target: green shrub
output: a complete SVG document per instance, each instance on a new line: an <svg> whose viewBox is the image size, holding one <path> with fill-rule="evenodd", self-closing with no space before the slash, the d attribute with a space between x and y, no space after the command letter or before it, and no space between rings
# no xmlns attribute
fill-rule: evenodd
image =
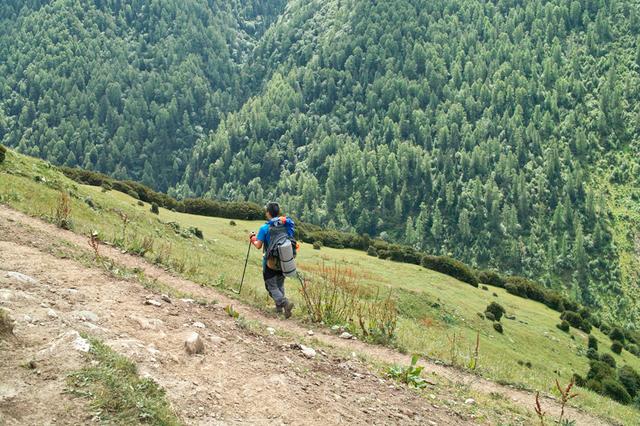
<svg viewBox="0 0 640 426"><path fill-rule="evenodd" d="M144 202L140 200L138 200L137 203L138 206L144 206Z"/></svg>
<svg viewBox="0 0 640 426"><path fill-rule="evenodd" d="M0 164L4 162L5 161L7 149L1 143L0 145Z"/></svg>
<svg viewBox="0 0 640 426"><path fill-rule="evenodd" d="M497 272L490 270L484 270L478 272L478 278L481 283L485 284L489 284L497 287L504 288L506 284L505 278Z"/></svg>
<svg viewBox="0 0 640 426"><path fill-rule="evenodd" d="M196 227L191 227L187 230L196 237L200 239L203 239L203 231Z"/></svg>
<svg viewBox="0 0 640 426"><path fill-rule="evenodd" d="M625 365L619 369L618 373L619 381L625 388L631 397L636 397L636 396L640 390L640 374L634 370L631 366Z"/></svg>
<svg viewBox="0 0 640 426"><path fill-rule="evenodd" d="M237 226L236 222L234 220L230 220L229 225L232 226Z"/></svg>
<svg viewBox="0 0 640 426"><path fill-rule="evenodd" d="M561 320L563 321L561 323L556 325L557 328L564 332L569 332L570 328L570 324L565 320Z"/></svg>
<svg viewBox="0 0 640 426"><path fill-rule="evenodd" d="M426 268L434 270L453 277L459 280L472 285L478 288L478 278L470 267L461 262L446 256L436 256L426 255L422 257L421 265Z"/></svg>
<svg viewBox="0 0 640 426"><path fill-rule="evenodd" d="M614 327L609 334L609 338L610 337L612 341L618 341L622 343L626 342L625 341L625 335L621 328L617 327Z"/></svg>
<svg viewBox="0 0 640 426"><path fill-rule="evenodd" d="M602 393L607 396L614 400L623 404L628 404L633 400L623 385L619 382L613 379L609 378L602 381L602 386L603 388Z"/></svg>
<svg viewBox="0 0 640 426"><path fill-rule="evenodd" d="M319 241L315 241L313 244L313 249L318 250L320 250L322 247L322 243Z"/></svg>
<svg viewBox="0 0 640 426"><path fill-rule="evenodd" d="M612 366L606 362L601 361L597 360L590 360L590 368L587 374L587 380L594 380L601 381L608 378L615 378L615 366Z"/></svg>
<svg viewBox="0 0 640 426"><path fill-rule="evenodd" d="M487 291L490 289L485 285L483 285L481 286L482 290Z"/></svg>
<svg viewBox="0 0 640 426"><path fill-rule="evenodd" d="M621 354L623 348L623 344L620 342L616 340L614 340L611 346L611 351L617 354Z"/></svg>
<svg viewBox="0 0 640 426"><path fill-rule="evenodd" d="M486 307L485 312L485 316L487 312L493 314L495 321L500 321L502 315L506 312L504 308L499 304L495 302L492 302Z"/></svg>
<svg viewBox="0 0 640 426"><path fill-rule="evenodd" d="M367 254L370 256L376 257L378 256L378 252L375 246L369 246L367 250Z"/></svg>
<svg viewBox="0 0 640 426"><path fill-rule="evenodd" d="M640 357L640 348L638 345L634 344L628 344L626 347L627 351L636 356L636 357Z"/></svg>
<svg viewBox="0 0 640 426"><path fill-rule="evenodd" d="M592 327L590 323L577 313L572 311L566 310L561 315L561 319L565 320L572 326L585 332L586 333L590 333Z"/></svg>
<svg viewBox="0 0 640 426"><path fill-rule="evenodd" d="M576 373L574 373L572 377L573 377L573 381L575 385L581 387L585 387L587 383L587 382L584 377L583 377Z"/></svg>
<svg viewBox="0 0 640 426"><path fill-rule="evenodd" d="M609 335L609 334L611 331L611 327L608 323L604 322L602 322L599 328L604 334Z"/></svg>
<svg viewBox="0 0 640 426"><path fill-rule="evenodd" d="M592 348L597 351L598 349L598 341L595 336L591 335L589 335L588 338L588 348Z"/></svg>
<svg viewBox="0 0 640 426"><path fill-rule="evenodd" d="M597 349L591 348L591 347L587 349L586 356L588 359L595 360L599 360L599 355Z"/></svg>
<svg viewBox="0 0 640 426"><path fill-rule="evenodd" d="M126 194L135 199L139 199L139 197L138 193L132 190L128 190Z"/></svg>
<svg viewBox="0 0 640 426"><path fill-rule="evenodd" d="M612 355L608 354L610 353L605 353L600 356L600 360L613 368L617 367L616 366L616 362Z"/></svg>
<svg viewBox="0 0 640 426"><path fill-rule="evenodd" d="M151 206L151 207L150 211L155 214L159 214L159 207L157 203L155 202L153 202Z"/></svg>
<svg viewBox="0 0 640 426"><path fill-rule="evenodd" d="M503 327L501 323L499 322L494 322L493 325L494 330L502 334L503 332Z"/></svg>

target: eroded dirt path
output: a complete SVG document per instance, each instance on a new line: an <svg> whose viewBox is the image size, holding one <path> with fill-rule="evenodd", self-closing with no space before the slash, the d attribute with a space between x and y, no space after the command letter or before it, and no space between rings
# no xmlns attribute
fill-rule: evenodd
<svg viewBox="0 0 640 426"><path fill-rule="evenodd" d="M400 387L370 372L362 362L339 353L355 352L381 362L408 363L408 357L390 349L318 332L311 339L306 335L307 329L292 321L282 321L239 303L214 290L175 276L158 267L109 247L101 247L101 254L122 265L144 271L146 277L205 300L217 300L219 304L206 306L176 299L159 307L145 304L145 299L160 299L136 281L117 279L101 269L84 266L75 260L49 254L56 251L56 244L69 244L84 248L87 244L85 237L63 230L0 205L0 306L11 309L11 315L17 319L16 338L0 349L0 377L7 378L0 387L0 424L75 424L91 422L91 411L84 401L64 394L65 374L81 365L82 357L69 343L74 331L83 331L100 338L114 349L135 361L141 373L152 377L167 390L167 395L179 416L186 424L439 424L478 424L477 416L437 402L453 398L437 386L429 390L431 401L422 394ZM496 393L527 409L532 409L533 394L494 383L452 368L426 362L426 370L437 376L487 394ZM221 308L231 302L244 317L292 334L295 338L257 334L238 326ZM311 340L337 349L307 360L291 343ZM196 330L205 340L205 355L188 356L183 349L184 334ZM582 425L606 424L600 420L570 407L568 415ZM544 406L551 415L559 415L559 405L547 399ZM35 279L34 284L6 274L14 270ZM30 360L35 360L35 369L21 367Z"/></svg>

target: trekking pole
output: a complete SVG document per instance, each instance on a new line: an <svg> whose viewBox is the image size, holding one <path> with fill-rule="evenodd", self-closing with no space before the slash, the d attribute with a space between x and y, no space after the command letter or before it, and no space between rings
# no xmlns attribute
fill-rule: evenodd
<svg viewBox="0 0 640 426"><path fill-rule="evenodd" d="M242 288L246 270L250 253L252 243L250 240L249 244L242 275L241 282L238 290L236 291L232 289L233 293L240 294Z"/></svg>

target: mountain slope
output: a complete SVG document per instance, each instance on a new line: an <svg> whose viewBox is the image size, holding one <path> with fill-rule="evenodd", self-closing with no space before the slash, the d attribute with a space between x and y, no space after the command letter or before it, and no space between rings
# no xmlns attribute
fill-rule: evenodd
<svg viewBox="0 0 640 426"><path fill-rule="evenodd" d="M306 221L374 235L386 235L437 253L449 253L470 263L534 277L553 287L565 288L580 301L604 309L610 315L638 314L638 299L621 284L618 256L613 241L606 197L588 183L593 165L604 153L621 150L638 136L637 91L625 89L639 86L636 59L639 9L629 2L536 1L521 3L467 1L337 1L291 2L286 15L264 35L254 52L255 80L264 80L262 91L222 122L217 131L198 143L177 193L259 201L277 197Z"/></svg>
<svg viewBox="0 0 640 426"><path fill-rule="evenodd" d="M278 14L284 2L259 0L218 2L164 0L159 2L139 1L126 4L119 1L56 0L27 3L15 1L5 2L0 10L0 109L0 140L27 153L45 158L58 164L77 165L110 173L116 176L141 180L156 188L165 189L179 178L195 141L217 126L224 112L236 108L243 97L241 82L241 65L246 53Z"/></svg>

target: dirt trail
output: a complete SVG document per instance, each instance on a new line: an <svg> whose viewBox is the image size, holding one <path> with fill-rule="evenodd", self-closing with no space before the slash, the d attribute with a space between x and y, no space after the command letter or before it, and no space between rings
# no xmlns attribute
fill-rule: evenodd
<svg viewBox="0 0 640 426"><path fill-rule="evenodd" d="M10 378L7 386L0 385L0 424L35 424L51 423L51 418L64 419L70 424L88 422L89 408L77 409L83 402L62 394L65 373L80 364L81 358L68 346L50 349L55 338L71 330L86 331L101 338L112 347L136 361L142 374L151 376L167 390L168 397L183 421L189 424L340 424L389 423L418 424L475 424L473 415L466 415L450 407L434 404L411 390L400 388L368 371L365 365L356 360L331 354L320 354L314 359L307 359L288 345L292 339L255 334L241 328L219 308L231 302L244 317L293 334L300 341L308 340L307 329L294 322L276 319L211 289L173 275L137 257L123 254L115 248L102 247L100 253L127 267L143 269L145 276L197 297L220 302L214 307L176 300L158 307L143 304L147 298L159 298L136 282L119 280L98 269L84 267L74 260L58 258L45 253L52 249L52 242L64 241L83 248L88 246L85 237L58 228L0 205L0 292L0 306L12 308L12 315L19 320L16 333L21 343L12 343L13 356L0 350L0 376ZM528 410L532 409L533 394L500 385L459 370L425 361L425 370L479 392L499 394ZM341 338L317 331L314 338L326 345L358 353L382 362L408 363L408 357L390 349ZM206 339L207 351L204 356L189 357L182 348L183 336L189 330L198 332ZM580 425L606 424L601 420L570 407L567 414ZM36 279L39 283L31 284L7 277L5 271L17 271ZM559 415L559 404L546 398L543 404L550 415ZM30 357L35 358L39 374L20 367ZM78 320L80 311L89 311L98 317L91 320ZM48 409L34 411L32 398ZM205 329L194 326L195 321L204 323ZM52 411L50 403L53 399L59 405ZM442 399L436 386L431 393ZM47 388L41 387L45 375Z"/></svg>

